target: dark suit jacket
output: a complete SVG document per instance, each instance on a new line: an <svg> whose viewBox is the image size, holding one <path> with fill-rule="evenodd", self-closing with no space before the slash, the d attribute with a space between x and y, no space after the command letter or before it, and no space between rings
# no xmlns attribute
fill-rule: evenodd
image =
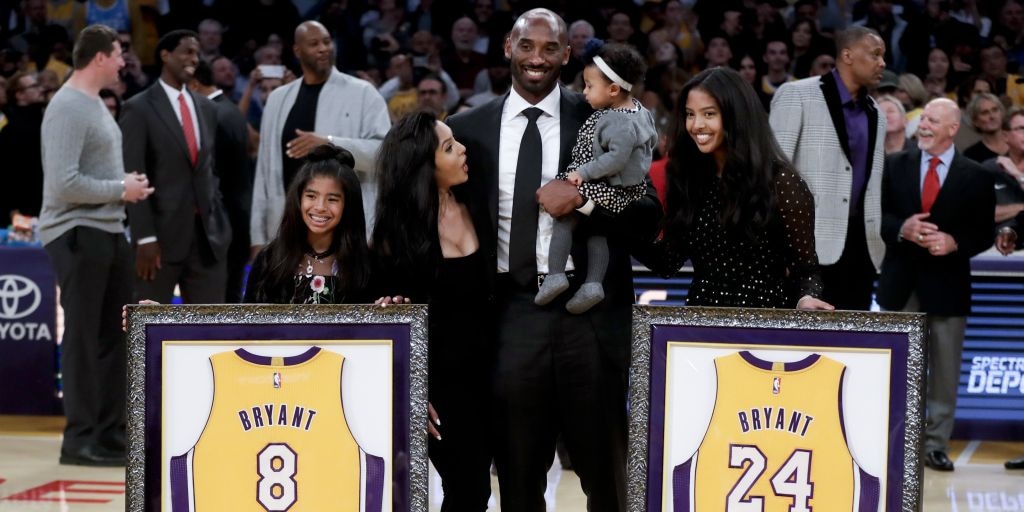
<svg viewBox="0 0 1024 512"><path fill-rule="evenodd" d="M183 131L166 94L158 82L126 102L120 124L122 129L125 171L145 173L156 190L147 200L127 205L132 241L157 235L162 260L170 263L184 261L189 253L194 236L207 243L215 259L223 258L232 235L223 207L217 178L213 171L213 152L217 121L215 107L208 99L192 94L200 130L200 145L196 166L191 165ZM196 233L195 213L200 214L205 233Z"/></svg>
<svg viewBox="0 0 1024 512"><path fill-rule="evenodd" d="M214 170L220 182L220 189L224 205L231 224L233 245L248 248L250 216L254 175L252 163L249 157L247 121L238 108L224 93L211 99L216 111L216 142L214 154Z"/></svg>
<svg viewBox="0 0 1024 512"><path fill-rule="evenodd" d="M912 292L916 292L924 313L946 316L965 316L970 313L971 291L970 258L992 246L994 238L994 193L991 175L975 162L957 153L951 162L949 171L926 221L936 224L940 231L950 234L959 246L957 250L945 256L933 256L925 249L908 240L901 240L898 235L905 219L921 211L920 169L922 152L914 148L887 156L882 191L882 236L886 243L887 249L881 272L877 299L884 309L901 310Z"/></svg>
<svg viewBox="0 0 1024 512"><path fill-rule="evenodd" d="M589 218L595 226L608 234L610 259L604 282L606 298L588 313L594 322L599 343L612 360L624 367L628 362L631 326L631 310L634 299L631 264L628 248L631 242L648 241L657 230L662 211L660 203L652 186L648 186L647 196L616 216L598 205ZM486 250L490 268L497 269L498 186L500 129L502 111L508 94L480 106L449 118L447 122L453 131L455 139L466 146L469 178L466 184L472 194L483 202L479 215L487 215L483 223L487 228L480 240L482 250ZM582 95L562 88L560 107L560 148L559 169L564 170L571 160L571 152L581 126L592 111ZM572 256L578 274L584 274L587 267L586 229L577 229L574 233ZM576 285L565 293L574 293ZM490 289L495 289L493 280Z"/></svg>

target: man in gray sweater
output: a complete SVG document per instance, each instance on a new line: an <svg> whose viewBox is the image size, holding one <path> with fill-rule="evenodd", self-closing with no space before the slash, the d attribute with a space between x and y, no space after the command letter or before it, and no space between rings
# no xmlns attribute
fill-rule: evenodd
<svg viewBox="0 0 1024 512"><path fill-rule="evenodd" d="M73 51L74 73L54 97L46 111L42 126L42 148L44 185L39 234L57 275L65 317L61 358L64 412L67 419L60 458L62 464L113 466L125 464L125 436L126 352L119 323L121 306L131 301L133 260L124 232L125 203L143 200L154 191L144 175L124 172L120 129L99 97L99 89L115 84L124 62L116 31L102 25L91 25L82 31Z"/></svg>

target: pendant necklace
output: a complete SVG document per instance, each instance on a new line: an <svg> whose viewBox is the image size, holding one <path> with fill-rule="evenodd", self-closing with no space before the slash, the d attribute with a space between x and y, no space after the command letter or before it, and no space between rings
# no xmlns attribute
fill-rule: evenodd
<svg viewBox="0 0 1024 512"><path fill-rule="evenodd" d="M310 254L306 255L312 257L312 261L308 256L307 261L306 273L307 277L313 275L313 260L318 262L323 258L331 254L331 250L329 249L319 253L315 252L311 250Z"/></svg>

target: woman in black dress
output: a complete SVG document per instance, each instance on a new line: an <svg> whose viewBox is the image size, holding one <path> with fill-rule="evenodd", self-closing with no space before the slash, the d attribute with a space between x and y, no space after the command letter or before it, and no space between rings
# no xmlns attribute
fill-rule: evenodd
<svg viewBox="0 0 1024 512"><path fill-rule="evenodd" d="M429 306L428 362L430 416L428 454L441 477L444 494L442 511L484 511L490 495L489 405L492 351L487 286L489 272L480 242L484 227L475 225L473 219L490 218L486 215L472 215L474 205L463 185L469 178L464 146L455 140L449 127L429 113L417 112L400 119L387 134L378 153L379 176L378 203L372 241L374 287L384 298L377 302L390 302L398 296Z"/></svg>
<svg viewBox="0 0 1024 512"><path fill-rule="evenodd" d="M776 144L767 118L753 89L733 69L713 68L698 74L685 85L681 95L685 102L685 124L681 123L668 165L668 197L663 237L635 255L651 269L666 276L674 274L688 259L693 261L694 277L687 300L687 305L775 308L832 309L830 305L818 299L822 289L815 250L813 195Z"/></svg>
<svg viewBox="0 0 1024 512"><path fill-rule="evenodd" d="M309 153L286 193L284 214L277 235L254 259L248 278L243 301L247 303L310 304L368 303L369 263L361 190L353 168L354 158L347 150L323 144Z"/></svg>

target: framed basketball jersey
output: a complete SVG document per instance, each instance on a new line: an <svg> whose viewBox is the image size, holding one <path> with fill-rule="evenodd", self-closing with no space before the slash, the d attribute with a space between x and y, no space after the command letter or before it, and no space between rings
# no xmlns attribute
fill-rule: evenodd
<svg viewBox="0 0 1024 512"><path fill-rule="evenodd" d="M426 422L426 363L425 308L417 306L386 308L367 306L132 306L129 311L130 387L138 390L129 400L128 511L197 512L236 510L303 512L324 510L362 512L427 511L426 445L421 426Z"/></svg>
<svg viewBox="0 0 1024 512"><path fill-rule="evenodd" d="M923 426L920 365L922 327L918 316L899 314L823 313L725 308L674 308L639 306L635 309L633 359L630 383L630 506L635 510L690 512L766 512L823 511L876 512L915 509L920 499L920 472L918 446Z"/></svg>
<svg viewBox="0 0 1024 512"><path fill-rule="evenodd" d="M360 512L381 512L383 504L384 458L367 453L357 442L347 423L342 390L344 355L315 346L289 357L259 356L243 348L214 354L210 358L214 394L211 408L202 433L193 447L185 453L172 456L170 464L171 512L187 512L240 508L278 512L293 510L330 510Z"/></svg>

